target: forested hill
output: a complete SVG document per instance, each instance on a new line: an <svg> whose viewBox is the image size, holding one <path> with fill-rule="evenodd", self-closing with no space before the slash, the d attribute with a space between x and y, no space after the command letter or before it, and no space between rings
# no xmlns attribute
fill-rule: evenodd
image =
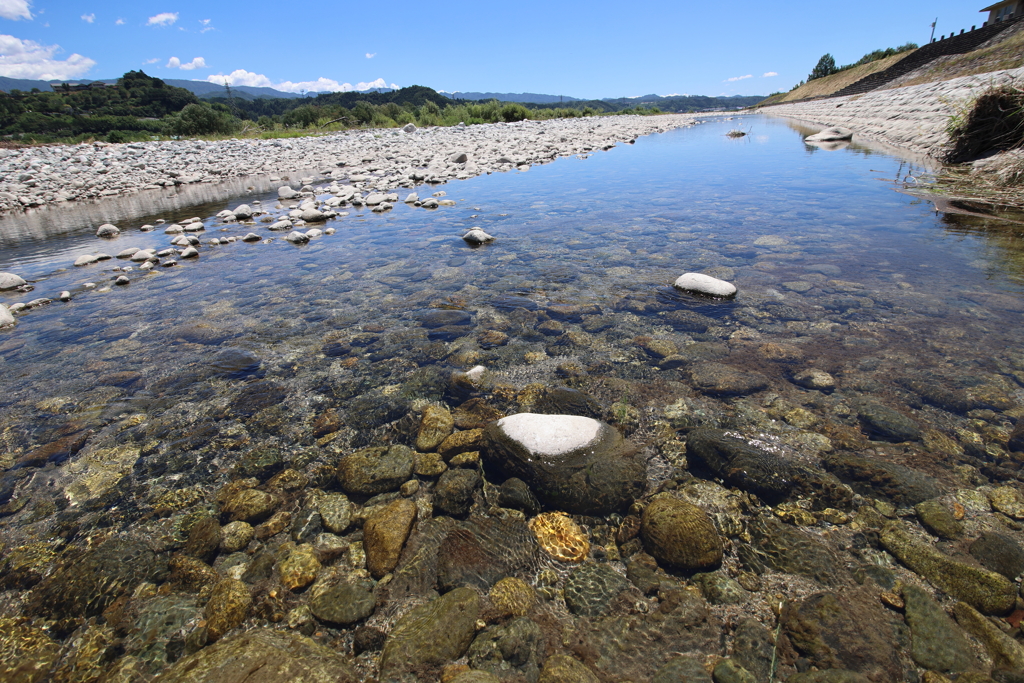
<svg viewBox="0 0 1024 683"><path fill-rule="evenodd" d="M580 108L588 107L601 113L616 112L641 107L658 109L664 112L683 113L715 110L720 109L735 109L751 106L762 100L762 96L741 96L719 97L682 95L678 96L669 96L648 95L641 97L575 101L561 106ZM536 104L536 109L559 105Z"/></svg>
<svg viewBox="0 0 1024 683"><path fill-rule="evenodd" d="M303 106L324 107L330 106L352 109L359 101L378 106L389 104L404 106L420 107L428 102L432 102L442 108L451 103L449 99L428 87L414 85L388 92L360 91L325 93L303 98L279 99L269 99L259 98L252 100L234 99L230 101L225 97L204 96L207 101L228 105L240 112L245 112L249 117L256 118L262 116L278 116Z"/></svg>

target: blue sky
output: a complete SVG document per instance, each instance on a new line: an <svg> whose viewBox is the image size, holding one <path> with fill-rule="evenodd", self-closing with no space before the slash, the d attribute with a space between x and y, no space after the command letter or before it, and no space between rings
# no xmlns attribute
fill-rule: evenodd
<svg viewBox="0 0 1024 683"><path fill-rule="evenodd" d="M67 80L113 78L138 68L154 76L269 86L288 91L344 90L378 86L423 85L446 91L531 92L589 98L636 96L647 94L752 95L787 89L806 77L823 53L831 53L839 64L852 62L874 49L928 40L931 22L938 17L936 36L983 22L982 3L863 1L847 7L803 0L785 3L740 1L722 4L655 0L628 3L599 0L573 3L533 0L502 2L454 0L435 4L397 0L392 3L220 1L171 0L123 2L119 0L0 0L0 76Z"/></svg>

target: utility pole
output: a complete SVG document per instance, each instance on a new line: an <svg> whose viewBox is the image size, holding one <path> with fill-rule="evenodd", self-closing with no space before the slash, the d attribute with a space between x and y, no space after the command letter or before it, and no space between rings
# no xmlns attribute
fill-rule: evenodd
<svg viewBox="0 0 1024 683"><path fill-rule="evenodd" d="M931 25L931 29L932 29L930 38L929 43L934 41L934 33L937 23L937 16L935 20L936 21L933 21Z"/></svg>

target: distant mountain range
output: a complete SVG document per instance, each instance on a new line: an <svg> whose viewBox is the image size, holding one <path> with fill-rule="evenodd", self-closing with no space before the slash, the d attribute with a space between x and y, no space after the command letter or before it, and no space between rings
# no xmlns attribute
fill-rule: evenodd
<svg viewBox="0 0 1024 683"><path fill-rule="evenodd" d="M599 112L611 112L641 106L654 106L669 112L686 112L741 108L762 101L765 96L744 96L716 97L683 95L663 96L652 94L639 97L607 98L596 100L585 100L574 97L533 93L459 92L442 93L446 98L473 101L496 99L500 101L538 105L543 108L570 106L577 108L589 107ZM162 79L169 85L184 88L203 99L224 98L228 95L224 85L201 81L178 79ZM296 99L304 96L300 94L284 92L268 87L236 86L231 88L231 95L237 99L250 101L260 99ZM52 81L17 79L0 77L0 91L18 90L28 92L35 88L48 92L52 85L58 85L65 81ZM391 93L392 89L380 88L357 93ZM118 79L101 79L103 83L114 84ZM85 84L93 81L83 79L76 82ZM308 93L307 97L314 97L319 93Z"/></svg>
<svg viewBox="0 0 1024 683"><path fill-rule="evenodd" d="M580 101L579 98L557 95L549 95L533 93L506 93L484 92L455 92L451 93L440 91L442 95L452 99L471 100L488 100L495 99L504 102L531 103L554 103Z"/></svg>
<svg viewBox="0 0 1024 683"><path fill-rule="evenodd" d="M0 91L9 92L13 90L29 92L34 88L44 91L50 91L52 86L67 82L87 84L96 81L88 79L65 81L56 80L52 81L20 79L0 77ZM186 89L203 99L226 96L226 90L223 84L218 84L202 81L179 79L161 79L169 85ZM267 87L241 86L232 86L231 91L232 95L240 99L251 100L262 98L269 99L285 98L290 99L303 97L302 94L285 92ZM392 89L382 88L358 92L391 92ZM95 79L101 82L115 85L118 79Z"/></svg>

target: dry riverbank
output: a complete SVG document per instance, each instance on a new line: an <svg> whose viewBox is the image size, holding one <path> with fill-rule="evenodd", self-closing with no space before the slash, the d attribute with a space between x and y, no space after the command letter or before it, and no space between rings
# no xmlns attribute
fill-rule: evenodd
<svg viewBox="0 0 1024 683"><path fill-rule="evenodd" d="M61 145L0 151L0 212L106 197L128 195L145 190L201 183L217 183L229 178L260 175L286 176L316 168L320 174L368 190L391 190L427 182L442 182L551 161L557 157L585 154L635 140L640 136L695 124L695 115L626 116L503 123L412 130L384 129L349 131L323 136L268 140L190 140L119 144L98 143L69 146Z"/></svg>

